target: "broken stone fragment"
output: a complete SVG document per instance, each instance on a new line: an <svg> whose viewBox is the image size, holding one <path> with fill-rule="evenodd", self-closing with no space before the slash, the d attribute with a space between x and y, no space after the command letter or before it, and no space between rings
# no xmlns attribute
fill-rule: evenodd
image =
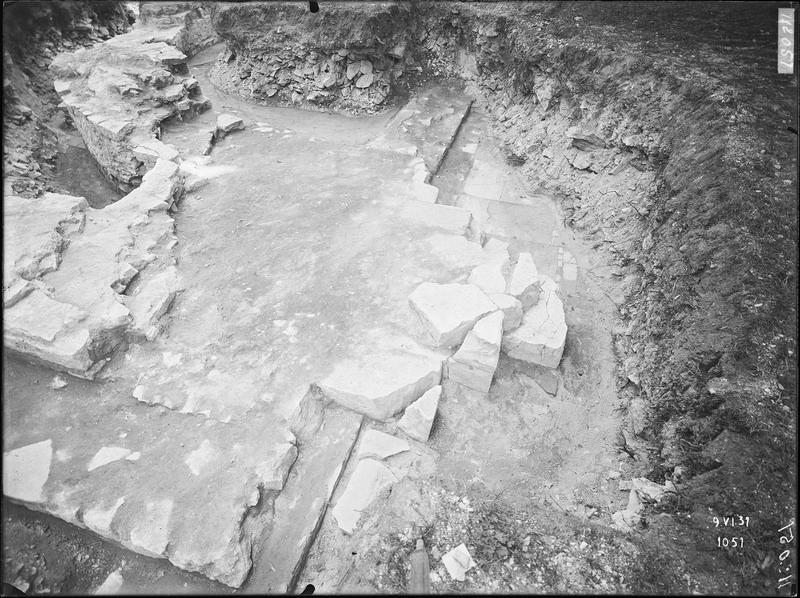
<svg viewBox="0 0 800 598"><path fill-rule="evenodd" d="M15 278L13 282L7 287L4 286L3 293L4 308L9 308L28 295L35 287L30 281L20 278Z"/></svg>
<svg viewBox="0 0 800 598"><path fill-rule="evenodd" d="M21 447L3 454L3 494L12 499L34 504L44 502L44 487L49 477L53 452L51 438L47 440Z"/></svg>
<svg viewBox="0 0 800 598"><path fill-rule="evenodd" d="M373 84L374 76L371 72L367 74L364 74L360 76L356 82L356 88L366 88Z"/></svg>
<svg viewBox="0 0 800 598"><path fill-rule="evenodd" d="M390 49L387 53L391 56L398 59L402 59L404 55L406 50L406 46L405 42L400 42Z"/></svg>
<svg viewBox="0 0 800 598"><path fill-rule="evenodd" d="M372 459L363 459L358 462L345 490L332 510L333 516L341 530L348 534L352 534L362 513L379 495L381 491L397 481L397 477L383 464Z"/></svg>
<svg viewBox="0 0 800 598"><path fill-rule="evenodd" d="M406 409L403 416L398 423L398 427L409 436L421 442L427 442L438 409L438 405L441 397L442 387L438 385L423 394L420 398L409 405Z"/></svg>
<svg viewBox="0 0 800 598"><path fill-rule="evenodd" d="M486 294L500 294L505 293L507 283L506 279L510 262L507 253L505 257L501 256L474 268L468 279L468 283L480 287Z"/></svg>
<svg viewBox="0 0 800 598"><path fill-rule="evenodd" d="M488 392L498 364L503 332L503 322L504 316L502 311L496 311L478 321L473 330L469 332L460 348L448 361L448 378L455 382L483 393Z"/></svg>
<svg viewBox="0 0 800 598"><path fill-rule="evenodd" d="M507 294L517 297L522 303L523 310L527 310L538 302L540 291L540 284L536 267L532 255L526 252L519 254L518 260L514 267L508 283Z"/></svg>
<svg viewBox="0 0 800 598"><path fill-rule="evenodd" d="M71 86L71 82L69 81L56 79L53 83L55 91L59 95L63 95L69 93Z"/></svg>
<svg viewBox="0 0 800 598"><path fill-rule="evenodd" d="M368 60L361 60L360 63L360 72L366 75L367 74L371 74L373 71L373 64Z"/></svg>
<svg viewBox="0 0 800 598"><path fill-rule="evenodd" d="M233 130L239 130L244 128L244 124L242 119L229 114L220 114L217 118L216 125L216 129L218 137L223 137Z"/></svg>
<svg viewBox="0 0 800 598"><path fill-rule="evenodd" d="M121 447L110 446L112 447L103 446L93 457L87 467L87 471L92 471L98 468L115 461L123 459L129 456L133 452L128 449Z"/></svg>
<svg viewBox="0 0 800 598"><path fill-rule="evenodd" d="M341 405L379 420L385 420L402 410L429 389L439 384L441 379L442 361L439 357L407 353L391 352L393 353L373 353L359 359L350 359L338 364L332 373L318 384L321 391L328 397Z"/></svg>
<svg viewBox="0 0 800 598"><path fill-rule="evenodd" d="M119 593L124 582L122 575L122 569L118 567L115 571L111 572L101 585L94 591L94 595L114 595Z"/></svg>
<svg viewBox="0 0 800 598"><path fill-rule="evenodd" d="M374 430L367 430L362 439L358 454L358 459L369 458L373 458L377 460L382 460L399 453L404 452L409 450L409 446L406 441L384 433Z"/></svg>
<svg viewBox="0 0 800 598"><path fill-rule="evenodd" d="M454 347L461 343L468 332L480 318L496 309L494 303L476 285L455 283L443 284L426 282L419 285L409 297L409 303L426 325L435 345L439 347Z"/></svg>
<svg viewBox="0 0 800 598"><path fill-rule="evenodd" d="M54 390L59 390L64 388L69 385L66 380L62 376L58 375L50 381L49 387Z"/></svg>
<svg viewBox="0 0 800 598"><path fill-rule="evenodd" d="M360 74L360 62L354 62L347 65L346 71L346 75L347 79L351 80L355 77Z"/></svg>
<svg viewBox="0 0 800 598"><path fill-rule="evenodd" d="M4 311L4 343L9 350L34 363L38 363L80 376L92 378L88 373L94 364L94 360L89 352L91 338L88 330L79 324L85 319L87 314L73 305L56 301L48 296L40 290L35 289L26 297Z"/></svg>
<svg viewBox="0 0 800 598"><path fill-rule="evenodd" d="M520 327L503 335L502 351L513 358L551 368L557 368L563 353L567 329L562 301L558 296L556 283L543 275L542 279L542 294L538 303L531 308L524 316Z"/></svg>
<svg viewBox="0 0 800 598"><path fill-rule="evenodd" d="M466 572L476 565L466 546L463 543L442 556L442 562L452 579L459 581L464 581Z"/></svg>
<svg viewBox="0 0 800 598"><path fill-rule="evenodd" d="M516 297L502 293L497 294L491 294L490 298L495 304L504 313L503 330L506 331L513 330L519 326L522 320L523 314L522 304Z"/></svg>
<svg viewBox="0 0 800 598"><path fill-rule="evenodd" d="M138 274L138 270L129 264L124 262L118 264L114 280L111 285L111 288L117 293L122 294L127 288L134 277Z"/></svg>

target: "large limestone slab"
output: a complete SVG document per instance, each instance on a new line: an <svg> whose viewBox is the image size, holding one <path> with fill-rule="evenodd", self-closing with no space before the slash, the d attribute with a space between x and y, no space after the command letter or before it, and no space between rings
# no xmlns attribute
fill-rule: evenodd
<svg viewBox="0 0 800 598"><path fill-rule="evenodd" d="M334 506L332 513L340 529L348 534L352 534L363 512L380 494L384 489L396 482L397 478L387 466L378 461L371 459L363 459L358 462L345 490Z"/></svg>
<svg viewBox="0 0 800 598"><path fill-rule="evenodd" d="M86 313L72 305L54 300L39 289L35 289L4 312L4 345L12 352L31 362L38 363L83 377L92 378L91 373L95 360L90 351L92 338L88 329L81 324L86 318Z"/></svg>
<svg viewBox="0 0 800 598"><path fill-rule="evenodd" d="M481 319L467 335L461 347L448 361L448 376L450 380L483 393L487 393L491 385L498 363L503 334L503 324L504 316L503 312L499 310Z"/></svg>
<svg viewBox="0 0 800 598"><path fill-rule="evenodd" d="M62 251L67 243L65 237L72 233L82 230L88 205L84 198L46 192L41 198L33 199L10 196L4 198L3 217L4 232L3 253L4 289L17 277L30 280L48 272L56 270L60 264Z"/></svg>
<svg viewBox="0 0 800 598"><path fill-rule="evenodd" d="M428 331L436 347L453 347L461 343L468 332L480 318L496 309L495 304L476 285L455 283L443 284L426 282L419 285L409 297L410 305L428 327Z"/></svg>
<svg viewBox="0 0 800 598"><path fill-rule="evenodd" d="M319 388L327 397L344 406L378 420L385 420L402 410L429 389L439 384L441 378L442 362L440 357L403 352L379 352L341 362L335 367L334 371L318 384Z"/></svg>
<svg viewBox="0 0 800 598"><path fill-rule="evenodd" d="M488 294L500 294L505 293L507 285L507 279L509 271L509 258L507 252L506 255L493 256L491 260L474 268L468 279L468 283L476 286Z"/></svg>
<svg viewBox="0 0 800 598"><path fill-rule="evenodd" d="M427 442L437 412L442 390L442 386L436 386L428 391L421 397L406 408L403 416L398 423L398 427L409 436L421 442Z"/></svg>
<svg viewBox="0 0 800 598"><path fill-rule="evenodd" d="M49 439L18 448L3 454L3 493L9 498L30 504L36 504L44 501L44 487L49 477L53 453L52 440Z"/></svg>
<svg viewBox="0 0 800 598"><path fill-rule="evenodd" d="M542 290L539 302L526 313L519 328L505 334L502 343L502 351L513 358L551 368L557 368L563 353L567 330L562 302L558 295L558 288L555 282L542 275Z"/></svg>
<svg viewBox="0 0 800 598"><path fill-rule="evenodd" d="M302 570L306 557L315 539L358 437L362 421L362 415L339 408L327 408L324 413L324 424L305 442L282 491L275 502L273 524L262 544L254 548L254 565L252 573L242 590L246 593L284 594L294 592L296 582Z"/></svg>

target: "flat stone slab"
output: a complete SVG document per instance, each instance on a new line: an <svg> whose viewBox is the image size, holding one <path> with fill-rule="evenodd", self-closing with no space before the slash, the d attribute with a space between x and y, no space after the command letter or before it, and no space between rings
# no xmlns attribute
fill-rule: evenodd
<svg viewBox="0 0 800 598"><path fill-rule="evenodd" d="M254 565L253 572L242 589L246 593L254 592L272 594L293 593L307 555L314 541L358 437L363 417L346 409L325 409L324 425L314 433L311 440L303 444L302 449L283 490L275 501L273 526L263 543L254 548Z"/></svg>
<svg viewBox="0 0 800 598"><path fill-rule="evenodd" d="M5 496L32 509L47 512L143 555L168 559L178 567L200 573L234 587L241 585L250 570L253 532L244 525L249 511L265 496L281 490L297 454L294 436L267 421L232 442L223 424L193 428L191 437L174 425L179 414L152 414L147 430L119 426L110 430L85 431L80 439L65 433L60 425L53 428L53 438L12 448L3 454ZM117 430L128 430L119 436Z"/></svg>
<svg viewBox="0 0 800 598"><path fill-rule="evenodd" d="M506 292L508 272L510 267L508 253L504 256L500 255L495 259L474 268L469 277L467 282L476 286L488 294L501 294Z"/></svg>
<svg viewBox="0 0 800 598"><path fill-rule="evenodd" d="M244 128L244 124L241 118L228 114L221 114L217 117L216 126L217 133L221 136L223 136L232 131L239 130Z"/></svg>
<svg viewBox="0 0 800 598"><path fill-rule="evenodd" d="M436 347L453 347L461 343L468 332L479 318L495 310L497 306L475 285L451 283L447 284L429 283L421 283L409 297L410 305L428 327L428 331Z"/></svg>
<svg viewBox="0 0 800 598"><path fill-rule="evenodd" d="M538 303L525 313L522 323L518 328L505 334L502 343L502 351L510 357L550 368L558 368L563 352L567 329L562 301L558 296L556 283L547 277L541 277L542 285L542 292Z"/></svg>
<svg viewBox="0 0 800 598"><path fill-rule="evenodd" d="M498 310L478 321L474 328L469 332L460 348L448 361L448 379L483 393L487 393L491 385L498 363L503 333L503 312Z"/></svg>
<svg viewBox="0 0 800 598"><path fill-rule="evenodd" d="M398 424L398 428L404 432L409 436L421 442L427 442L437 411L442 392L442 386L436 386L428 391L421 397L408 406Z"/></svg>
<svg viewBox="0 0 800 598"><path fill-rule="evenodd" d="M399 412L429 389L439 384L441 378L442 360L434 356L413 353L389 352L385 353L370 354L361 358L347 360L338 364L332 373L318 383L319 388L326 396L339 404L378 420L385 420Z"/></svg>
<svg viewBox="0 0 800 598"><path fill-rule="evenodd" d="M380 494L384 490L399 480L388 467L380 462L372 459L363 459L358 462L345 490L336 503L332 511L333 516L341 530L348 534L352 534L357 525L362 513Z"/></svg>
<svg viewBox="0 0 800 598"><path fill-rule="evenodd" d="M4 312L4 345L11 352L20 356L29 361L82 377L91 378L96 360L90 352L92 337L88 329L83 324L88 314L73 305L56 301L37 288Z"/></svg>
<svg viewBox="0 0 800 598"><path fill-rule="evenodd" d="M36 443L21 447L3 454L3 491L6 496L17 501L33 503L39 503L44 500L43 489L49 477L53 454L51 438Z"/></svg>
<svg viewBox="0 0 800 598"><path fill-rule="evenodd" d="M32 199L10 196L4 197L3 208L4 240L3 251L4 288L10 286L16 276L29 280L58 268L61 261L61 254L67 242L65 238L71 233L80 232L84 226L85 214L88 204L84 198L46 192L41 198Z"/></svg>

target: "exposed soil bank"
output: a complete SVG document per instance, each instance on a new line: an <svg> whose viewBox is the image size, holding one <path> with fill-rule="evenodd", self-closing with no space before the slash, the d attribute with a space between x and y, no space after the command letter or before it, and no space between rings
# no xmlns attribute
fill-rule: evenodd
<svg viewBox="0 0 800 598"><path fill-rule="evenodd" d="M795 506L792 469L795 459L796 374L797 156L793 108L797 103L797 79L775 73L775 4L606 3L602 4L532 3L408 3L359 6L328 2L317 15L307 14L305 6L268 3L214 6L214 25L229 47L214 74L221 87L251 100L357 111L378 111L424 78L452 75L467 79L486 100L513 163L521 163L530 180L560 193L568 223L583 230L613 255L627 295L619 310L625 324L618 330L619 386L628 415L629 441L640 456L652 448L647 475L658 482L667 477L689 483L675 513L758 513L760 524L747 532L754 549L730 558L742 560L743 583L764 568L776 531L790 519Z"/></svg>

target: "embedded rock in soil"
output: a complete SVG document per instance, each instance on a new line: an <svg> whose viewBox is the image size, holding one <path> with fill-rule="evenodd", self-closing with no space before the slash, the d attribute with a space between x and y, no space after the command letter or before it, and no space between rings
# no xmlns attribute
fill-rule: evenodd
<svg viewBox="0 0 800 598"><path fill-rule="evenodd" d="M510 295L502 293L498 294L491 294L490 298L495 304L504 313L503 327L503 331L506 332L517 328L521 323L523 315L522 303L516 298Z"/></svg>
<svg viewBox="0 0 800 598"><path fill-rule="evenodd" d="M13 196L6 197L4 201L3 220L5 231L5 237L3 261L3 279L4 289L10 287L16 276L29 280L58 268L61 261L61 254L68 241L69 234L80 232L83 228L88 204L84 198L51 193L45 193L41 198L30 199Z"/></svg>
<svg viewBox="0 0 800 598"><path fill-rule="evenodd" d="M539 301L524 316L520 327L505 334L502 343L502 351L513 358L551 368L558 367L563 352L567 330L562 302L558 295L558 288L555 282L546 277L541 277L542 289Z"/></svg>
<svg viewBox="0 0 800 598"><path fill-rule="evenodd" d="M480 320L468 334L458 351L449 359L447 367L449 379L462 385L487 394L497 367L503 334L503 324L504 316L502 311L496 311Z"/></svg>
<svg viewBox="0 0 800 598"><path fill-rule="evenodd" d="M464 581L466 572L477 565L476 564L464 543L463 543L442 556L442 562L452 579L459 581Z"/></svg>
<svg viewBox="0 0 800 598"><path fill-rule="evenodd" d="M494 304L476 285L455 283L443 284L425 282L419 285L409 297L409 303L427 326L436 347L453 347L461 343L468 332L480 318L496 309Z"/></svg>
<svg viewBox="0 0 800 598"><path fill-rule="evenodd" d="M441 397L442 387L439 385L429 390L421 397L407 407L402 417L398 423L398 427L409 436L421 442L427 442L438 409L438 405Z"/></svg>
<svg viewBox="0 0 800 598"><path fill-rule="evenodd" d="M240 130L244 128L244 124L242 119L229 114L221 114L217 117L216 124L216 134L219 139L225 136L230 132L236 130Z"/></svg>
<svg viewBox="0 0 800 598"><path fill-rule="evenodd" d="M52 446L52 441L49 439L12 450L3 454L3 494L9 498L31 504L36 504L44 501L43 489L49 477L53 453Z"/></svg>
<svg viewBox="0 0 800 598"><path fill-rule="evenodd" d="M359 412L378 420L384 420L399 412L429 389L439 384L441 379L442 361L441 357L411 353L389 352L391 353L373 353L359 358L349 359L338 364L332 373L318 384L321 391L328 397L341 405Z"/></svg>
<svg viewBox="0 0 800 598"><path fill-rule="evenodd" d="M352 534L362 513L378 496L385 488L396 482L397 478L388 467L379 462L372 459L363 459L358 462L345 490L336 503L332 511L333 516L341 530L348 534Z"/></svg>
<svg viewBox="0 0 800 598"><path fill-rule="evenodd" d="M524 310L528 310L531 307L536 304L539 299L540 289L540 284L536 267L533 258L530 253L524 252L519 254L519 257L514 267L508 283L507 294L517 297L521 302Z"/></svg>
<svg viewBox="0 0 800 598"><path fill-rule="evenodd" d="M406 441L384 433L374 430L367 430L362 439L358 453L358 459L369 458L383 460L393 455L410 450Z"/></svg>

